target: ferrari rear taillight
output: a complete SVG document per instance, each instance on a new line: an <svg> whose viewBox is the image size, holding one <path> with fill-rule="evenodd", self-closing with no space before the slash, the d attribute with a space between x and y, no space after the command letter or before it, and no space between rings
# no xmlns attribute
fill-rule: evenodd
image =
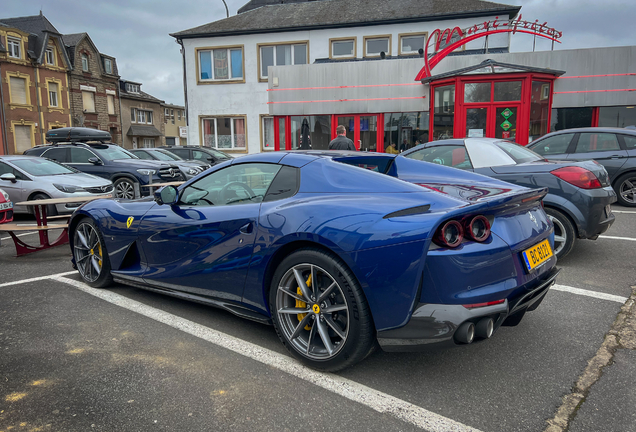
<svg viewBox="0 0 636 432"><path fill-rule="evenodd" d="M554 175L568 183L584 189L590 189L601 188L602 186L600 182L593 172L581 167L575 166L558 168L550 173Z"/></svg>
<svg viewBox="0 0 636 432"><path fill-rule="evenodd" d="M464 304L463 306L468 309L472 309L477 308L490 306L504 303L506 299L502 299L500 300L492 301L488 302L472 304Z"/></svg>
<svg viewBox="0 0 636 432"><path fill-rule="evenodd" d="M454 220L451 220L444 223L437 231L433 239L436 244L443 247L447 247L454 248L460 245L463 239L464 233L463 227L459 222Z"/></svg>
<svg viewBox="0 0 636 432"><path fill-rule="evenodd" d="M467 219L466 228L467 235L474 240L478 242L482 242L486 240L490 235L490 224L487 218L481 215L473 217L472 219Z"/></svg>

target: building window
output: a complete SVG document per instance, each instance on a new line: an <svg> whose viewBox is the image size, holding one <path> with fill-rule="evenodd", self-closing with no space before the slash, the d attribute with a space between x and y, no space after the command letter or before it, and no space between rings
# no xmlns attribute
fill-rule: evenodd
<svg viewBox="0 0 636 432"><path fill-rule="evenodd" d="M136 122L142 124L152 124L153 122L153 112L144 110L135 109L137 116Z"/></svg>
<svg viewBox="0 0 636 432"><path fill-rule="evenodd" d="M618 107L599 107L599 122L598 126L603 127L616 127L623 128L629 126L636 126L636 108L633 106L622 106Z"/></svg>
<svg viewBox="0 0 636 432"><path fill-rule="evenodd" d="M274 117L262 117L262 150L274 150L275 148L274 120Z"/></svg>
<svg viewBox="0 0 636 432"><path fill-rule="evenodd" d="M448 86L436 87L434 90L433 135L433 140L439 140L453 137L454 119L455 85L446 85Z"/></svg>
<svg viewBox="0 0 636 432"><path fill-rule="evenodd" d="M391 36L374 36L370 37L364 37L364 57L380 57L382 52L389 56L391 55L390 47L391 43Z"/></svg>
<svg viewBox="0 0 636 432"><path fill-rule="evenodd" d="M46 63L50 65L55 65L55 57L53 48L48 48L45 52L46 59Z"/></svg>
<svg viewBox="0 0 636 432"><path fill-rule="evenodd" d="M207 50L202 50L198 51L199 68L200 72L199 77L200 81L232 81L243 80L243 51L242 47L229 47Z"/></svg>
<svg viewBox="0 0 636 432"><path fill-rule="evenodd" d="M21 59L21 40L19 39L8 38L8 51L9 57L14 58Z"/></svg>
<svg viewBox="0 0 636 432"><path fill-rule="evenodd" d="M107 95L107 102L108 110L108 114L113 115L115 115L115 105L114 96L112 95Z"/></svg>
<svg viewBox="0 0 636 432"><path fill-rule="evenodd" d="M89 70L89 64L88 57L86 54L82 53L81 55L82 69L83 71L88 72Z"/></svg>
<svg viewBox="0 0 636 432"><path fill-rule="evenodd" d="M34 145L32 130L32 125L14 125L14 134L15 140L16 154L22 154L26 150L32 148Z"/></svg>
<svg viewBox="0 0 636 432"><path fill-rule="evenodd" d="M13 104L27 105L28 103L26 79L12 76L10 76L10 99Z"/></svg>
<svg viewBox="0 0 636 432"><path fill-rule="evenodd" d="M171 123L174 124L175 124L175 118L174 111L175 110L171 109L170 112Z"/></svg>
<svg viewBox="0 0 636 432"><path fill-rule="evenodd" d="M294 65L307 64L307 43L301 43L299 44L262 45L259 45L259 58L260 64L259 68L261 80L266 80L268 76L268 66Z"/></svg>
<svg viewBox="0 0 636 432"><path fill-rule="evenodd" d="M138 84L136 84L126 83L125 87L127 92L132 93L138 93L140 92L140 88Z"/></svg>
<svg viewBox="0 0 636 432"><path fill-rule="evenodd" d="M58 107L58 84L53 82L48 82L49 104L49 106L54 107Z"/></svg>
<svg viewBox="0 0 636 432"><path fill-rule="evenodd" d="M182 112L181 110L177 110L177 115L178 121L181 121L182 117Z"/></svg>
<svg viewBox="0 0 636 432"><path fill-rule="evenodd" d="M565 129L587 127L592 127L593 111L593 107L584 107L582 108L556 108L551 110L551 131L556 131Z"/></svg>
<svg viewBox="0 0 636 432"><path fill-rule="evenodd" d="M153 138L144 138L143 141L143 147L146 148L154 148L155 146L155 139Z"/></svg>
<svg viewBox="0 0 636 432"><path fill-rule="evenodd" d="M291 132L291 150L298 150L296 149L304 150L312 149L319 150L328 150L328 145L331 140L331 116L327 115L319 115L317 116L291 116L290 120ZM306 134L309 134L307 142L304 142Z"/></svg>
<svg viewBox="0 0 636 432"><path fill-rule="evenodd" d="M104 60L104 64L105 72L108 74L112 74L113 72L112 64L112 60L105 58Z"/></svg>
<svg viewBox="0 0 636 432"><path fill-rule="evenodd" d="M138 111L134 108L132 108L131 111L131 122L136 122L136 111Z"/></svg>
<svg viewBox="0 0 636 432"><path fill-rule="evenodd" d="M337 39L330 39L330 58L336 59L351 58L356 58L356 38L339 38Z"/></svg>
<svg viewBox="0 0 636 432"><path fill-rule="evenodd" d="M424 46L426 42L427 37L427 33L423 33L419 34L405 34L399 36L399 55L412 55L419 54L419 49L424 50Z"/></svg>
<svg viewBox="0 0 636 432"><path fill-rule="evenodd" d="M202 119L203 145L220 149L229 149L246 150L246 144L245 117L219 117L217 118L206 118Z"/></svg>
<svg viewBox="0 0 636 432"><path fill-rule="evenodd" d="M384 114L384 146L385 152L390 152L396 150L400 152L404 151L422 143L428 142L429 130L429 112L406 112L404 113L388 113ZM395 144L393 150L389 150L390 144Z"/></svg>
<svg viewBox="0 0 636 432"><path fill-rule="evenodd" d="M84 112L93 113L95 112L95 96L94 92L88 91L82 91L83 107Z"/></svg>

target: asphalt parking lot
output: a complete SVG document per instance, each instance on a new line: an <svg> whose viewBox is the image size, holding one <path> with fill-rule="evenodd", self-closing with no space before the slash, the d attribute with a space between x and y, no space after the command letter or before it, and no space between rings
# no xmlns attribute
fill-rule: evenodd
<svg viewBox="0 0 636 432"><path fill-rule="evenodd" d="M424 353L375 353L363 362L338 374L321 374L302 367L288 356L272 328L248 321L216 309L124 286L99 291L82 284L70 264L70 250L65 246L16 259L12 241L4 233L0 253L0 431L22 431L269 430L429 431L636 431L636 392L636 328L634 299L636 240L636 210L614 205L616 223L597 241L580 241L572 253L558 264L563 270L555 286L538 310L527 314L519 326L501 328L491 340L455 349Z"/></svg>

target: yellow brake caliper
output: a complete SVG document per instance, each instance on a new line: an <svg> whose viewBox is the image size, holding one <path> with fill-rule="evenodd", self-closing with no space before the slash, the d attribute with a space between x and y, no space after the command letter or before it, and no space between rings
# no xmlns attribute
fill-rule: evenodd
<svg viewBox="0 0 636 432"><path fill-rule="evenodd" d="M99 256L98 259L98 264L101 269L102 266L102 250L101 243L98 243Z"/></svg>
<svg viewBox="0 0 636 432"><path fill-rule="evenodd" d="M296 299L296 308L306 308L306 302ZM307 314L305 313L303 314L298 314L297 317L299 321L303 321L301 320L304 319ZM307 287L311 287L312 280L310 275L306 282ZM297 287L297 294L302 296L303 295L302 291L300 287ZM311 326L309 324L305 326L305 330L310 330Z"/></svg>

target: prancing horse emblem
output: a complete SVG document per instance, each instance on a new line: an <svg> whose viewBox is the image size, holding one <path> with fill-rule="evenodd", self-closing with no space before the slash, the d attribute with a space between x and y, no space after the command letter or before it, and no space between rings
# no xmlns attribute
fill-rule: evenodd
<svg viewBox="0 0 636 432"><path fill-rule="evenodd" d="M131 224L132 225L134 218L135 217L131 216L127 219L127 228L130 228Z"/></svg>

